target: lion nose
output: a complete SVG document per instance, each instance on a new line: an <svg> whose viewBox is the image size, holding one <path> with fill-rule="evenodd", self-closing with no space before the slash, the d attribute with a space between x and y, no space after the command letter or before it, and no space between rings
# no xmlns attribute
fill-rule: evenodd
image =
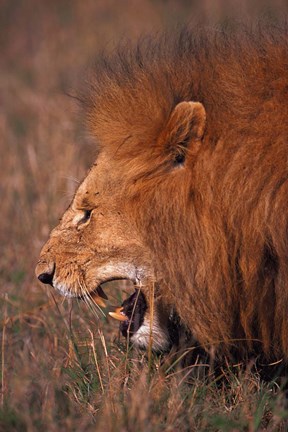
<svg viewBox="0 0 288 432"><path fill-rule="evenodd" d="M39 276L38 274L38 278L42 283L46 284L48 284L52 285L53 281L54 271L51 273L45 273L45 272L40 274Z"/></svg>
<svg viewBox="0 0 288 432"><path fill-rule="evenodd" d="M53 285L53 279L55 272L55 264L52 260L50 261L40 259L37 264L35 271L37 277L42 283L47 284Z"/></svg>

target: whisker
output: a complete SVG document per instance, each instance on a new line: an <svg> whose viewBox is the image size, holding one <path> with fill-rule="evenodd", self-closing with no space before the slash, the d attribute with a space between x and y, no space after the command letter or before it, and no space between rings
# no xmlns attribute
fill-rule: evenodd
<svg viewBox="0 0 288 432"><path fill-rule="evenodd" d="M78 281L81 291L82 296L87 306L96 317L99 318L99 314L98 316L99 310L101 314L102 313L103 316L106 316L102 309L101 309L99 305L98 305L94 302L92 297L87 288L84 280L80 281L80 279L78 279Z"/></svg>
<svg viewBox="0 0 288 432"><path fill-rule="evenodd" d="M92 306L89 301L87 294L87 289L84 283L84 287L82 284L84 281L81 284L81 282L78 278L78 282L81 292L81 296L89 310L94 314L95 314L95 312ZM98 318L97 314L96 315Z"/></svg>

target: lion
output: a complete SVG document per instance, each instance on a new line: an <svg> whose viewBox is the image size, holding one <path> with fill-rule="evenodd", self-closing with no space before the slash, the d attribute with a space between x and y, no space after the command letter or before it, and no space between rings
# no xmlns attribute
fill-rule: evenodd
<svg viewBox="0 0 288 432"><path fill-rule="evenodd" d="M267 359L288 358L288 211L288 51L287 26L245 27L222 31L185 29L173 34L142 39L136 44L127 44L99 57L79 95L84 112L85 124L95 141L98 153L97 159L76 192L72 202L42 250L35 273L41 281L52 285L66 297L86 298L91 297L101 305L105 296L100 286L105 281L131 279L142 295L132 339L140 346L147 347L151 334L155 349L166 350L170 343L168 327L172 309L200 346L222 355L237 350L242 353L261 352ZM135 296L115 312L115 316L127 323L136 304Z"/></svg>

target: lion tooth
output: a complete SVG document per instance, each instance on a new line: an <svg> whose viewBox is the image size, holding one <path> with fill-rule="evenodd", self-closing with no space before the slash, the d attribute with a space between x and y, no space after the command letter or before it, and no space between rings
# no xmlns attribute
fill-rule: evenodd
<svg viewBox="0 0 288 432"><path fill-rule="evenodd" d="M117 311L120 309L124 309L122 308L116 308L115 312L109 312L109 315L113 318L120 321L124 321L128 320L128 317L124 314L120 312Z"/></svg>
<svg viewBox="0 0 288 432"><path fill-rule="evenodd" d="M104 308L105 306L106 308L106 305L103 299L96 293L92 293L91 296L91 297L95 303L99 306Z"/></svg>

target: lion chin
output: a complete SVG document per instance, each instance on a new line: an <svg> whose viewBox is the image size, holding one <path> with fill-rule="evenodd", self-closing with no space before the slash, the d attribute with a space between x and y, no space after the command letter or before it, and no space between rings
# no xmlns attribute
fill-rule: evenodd
<svg viewBox="0 0 288 432"><path fill-rule="evenodd" d="M53 287L62 295L68 298L76 298L88 302L94 302L98 307L105 308L108 297L104 290L102 285L112 281L128 280L134 283L135 291L121 306L109 312L109 316L120 321L120 331L136 348L146 349L150 346L155 351L167 351L173 342L168 330L168 311L163 310L162 306L158 304L157 299L153 304L153 317L150 312L150 308L143 293L149 286L154 288L151 269L147 266L137 267L133 264L120 262L98 265L91 259L85 259L82 265L77 261L77 265L72 261L65 261L65 266L60 266L58 262L58 246L53 236L44 247L37 265L36 273L40 281ZM69 234L69 243L72 238ZM93 266L93 272L89 269ZM152 281L148 282L149 276Z"/></svg>
<svg viewBox="0 0 288 432"><path fill-rule="evenodd" d="M139 269L132 269L122 265L122 277L105 277L105 273L114 274L118 273L113 269L106 269L102 274L102 278L95 282L96 289L90 290L86 289L81 296L78 290L71 284L67 281L64 283L60 282L55 275L55 267L53 267L53 272L50 274L43 272L38 275L39 280L43 283L48 284L55 288L59 293L68 298L77 298L78 300L91 301L101 308L105 308L108 297L103 289L102 284L114 281L129 280L133 282L135 286L135 291L122 304L113 311L108 312L108 315L120 322L120 330L123 336L136 347L142 349L146 349L150 346L155 351L159 352L167 351L170 347L173 341L168 330L168 321L170 318L161 310L161 306L157 306L157 302L154 303L155 315L152 317L145 297L140 288ZM40 260L37 267L44 265Z"/></svg>
<svg viewBox="0 0 288 432"><path fill-rule="evenodd" d="M79 93L89 133L94 137L98 156L77 191L69 207L41 251L35 274L41 281L52 285L67 297L91 298L102 307L107 298L100 286L105 281L124 278L132 280L139 295L129 299L110 314L120 320L123 334L140 346L152 345L158 350L166 350L171 343L169 328L171 309L205 350L223 357L235 352L255 355L259 353L269 360L288 359L288 239L287 199L288 195L288 68L288 32L284 25L277 30L264 25L259 31L244 27L225 31L185 29L179 33L144 39L133 47L121 46L113 54L98 58L85 86Z"/></svg>

